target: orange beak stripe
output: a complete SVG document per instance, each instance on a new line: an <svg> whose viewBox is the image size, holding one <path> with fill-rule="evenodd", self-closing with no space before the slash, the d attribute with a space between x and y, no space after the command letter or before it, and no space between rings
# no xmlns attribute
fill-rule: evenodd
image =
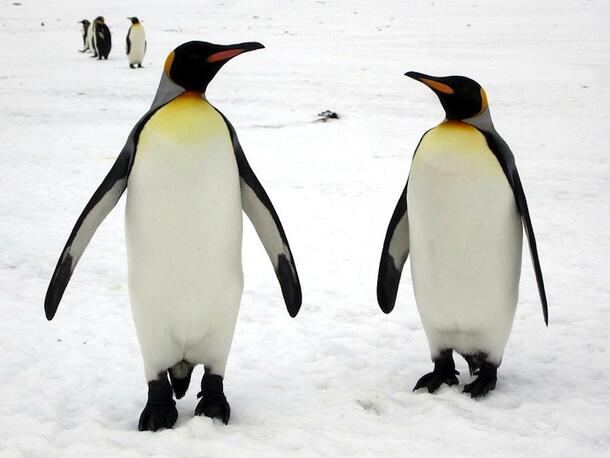
<svg viewBox="0 0 610 458"><path fill-rule="evenodd" d="M420 81L422 82L433 89L434 89L446 94L453 94L454 90L449 86L445 84L438 82L425 78L421 78Z"/></svg>
<svg viewBox="0 0 610 458"><path fill-rule="evenodd" d="M211 55L207 59L207 63L212 63L229 59L238 55L245 51L245 49L230 49L232 50L221 51Z"/></svg>

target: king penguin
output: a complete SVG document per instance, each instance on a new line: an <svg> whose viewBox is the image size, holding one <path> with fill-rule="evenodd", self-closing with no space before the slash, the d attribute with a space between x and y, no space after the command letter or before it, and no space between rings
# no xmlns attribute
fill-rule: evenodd
<svg viewBox="0 0 610 458"><path fill-rule="evenodd" d="M94 55L91 57L97 57L98 60L107 59L112 47L111 34L109 29L105 22L104 17L98 16L94 21L92 31L92 42L94 50Z"/></svg>
<svg viewBox="0 0 610 458"><path fill-rule="evenodd" d="M548 326L547 300L534 233L525 195L511 150L494 128L485 91L477 82L462 76L436 77L409 71L406 75L428 86L439 98L446 115L444 121L424 134L414 154L408 179L389 224L382 252L378 278L377 297L382 311L389 314L394 307L402 269L410 252L412 278L416 302L429 345L435 370L419 379L413 390L426 387L431 394L444 383L451 385L458 384L452 352L456 351L467 360L470 372L478 377L463 388L474 398L485 395L496 387L497 373L511 330L517 304L521 265L523 228L528 240L545 321Z"/></svg>
<svg viewBox="0 0 610 458"><path fill-rule="evenodd" d="M82 53L83 53L89 50L90 48L90 42L91 22L85 19L82 20L78 22L82 25L82 27L83 49L78 51Z"/></svg>
<svg viewBox="0 0 610 458"><path fill-rule="evenodd" d="M126 52L130 68L142 68L142 64L146 50L147 45L144 28L137 17L129 17L126 19L130 20L132 25L129 28L126 38Z"/></svg>
<svg viewBox="0 0 610 458"><path fill-rule="evenodd" d="M291 250L280 220L267 194L248 163L234 128L224 115L206 100L205 91L214 76L227 61L243 53L263 48L260 43L250 42L228 45L192 41L180 45L167 57L157 94L150 109L133 128L117 160L80 215L60 256L45 298L46 319L52 319L76 265L97 228L128 187L125 221L128 265L128 284L133 317L141 350L148 387L148 400L139 420L139 430L153 430L173 427L178 415L172 393L178 398L185 395L194 365L203 364L205 368L195 414L218 418L226 424L231 413L223 388L223 380L243 289L241 252L242 242L242 209L251 220L272 262L289 314L295 318L301 306L301 288Z"/></svg>

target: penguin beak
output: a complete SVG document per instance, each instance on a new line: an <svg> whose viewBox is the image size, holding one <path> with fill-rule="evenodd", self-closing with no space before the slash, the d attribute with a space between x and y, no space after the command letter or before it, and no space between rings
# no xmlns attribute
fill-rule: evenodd
<svg viewBox="0 0 610 458"><path fill-rule="evenodd" d="M455 92L453 88L442 82L443 78L436 77L416 72L408 71L405 75L418 81L430 87L433 91L438 92L445 94L452 94Z"/></svg>
<svg viewBox="0 0 610 458"><path fill-rule="evenodd" d="M207 63L224 62L242 53L264 48L263 44L256 42L247 42L238 44L225 46L223 50L217 52L210 55L207 59Z"/></svg>

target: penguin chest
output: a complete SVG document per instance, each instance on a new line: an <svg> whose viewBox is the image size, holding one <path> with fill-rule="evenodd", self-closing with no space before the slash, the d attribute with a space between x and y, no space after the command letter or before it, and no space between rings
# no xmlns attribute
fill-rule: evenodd
<svg viewBox="0 0 610 458"><path fill-rule="evenodd" d="M141 63L144 57L145 51L145 35L144 28L139 24L135 24L131 26L129 31L130 49L128 54L128 58L130 63Z"/></svg>
<svg viewBox="0 0 610 458"><path fill-rule="evenodd" d="M234 316L238 307L242 289L241 247L242 239L242 212L238 169L228 129L222 117L198 94L186 94L181 96L156 112L141 131L132 170L129 178L126 212L126 232L130 293L136 326L144 314L175 323L177 328L197 328L202 332L225 315Z"/></svg>
<svg viewBox="0 0 610 458"><path fill-rule="evenodd" d="M412 273L416 299L422 320L435 328L477 332L493 324L494 320L507 320L511 324L517 300L521 260L522 228L513 193L500 165L481 133L469 124L449 121L442 124L425 135L414 157L411 169L407 196Z"/></svg>

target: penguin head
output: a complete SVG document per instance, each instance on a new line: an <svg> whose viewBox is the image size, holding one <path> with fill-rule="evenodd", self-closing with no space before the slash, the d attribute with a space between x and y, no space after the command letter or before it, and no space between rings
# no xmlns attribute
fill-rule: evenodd
<svg viewBox="0 0 610 458"><path fill-rule="evenodd" d="M105 20L103 16L99 16L94 19L95 24L96 23L104 23Z"/></svg>
<svg viewBox="0 0 610 458"><path fill-rule="evenodd" d="M82 24L83 24L84 27L88 27L90 23L91 22L86 19L84 19L80 21L77 21Z"/></svg>
<svg viewBox="0 0 610 458"><path fill-rule="evenodd" d="M475 117L481 114L488 108L487 97L483 88L475 81L467 77L459 76L435 77L416 72L407 72L405 75L423 83L429 87L438 96L446 114L447 120L461 120Z"/></svg>
<svg viewBox="0 0 610 458"><path fill-rule="evenodd" d="M229 45L218 45L206 42L193 41L182 44L170 53L165 62L164 72L173 82L188 91L205 92L209 83L224 64L237 55L265 47L261 43L255 42L248 42Z"/></svg>
<svg viewBox="0 0 610 458"><path fill-rule="evenodd" d="M132 24L138 24L140 22L138 18L136 17L127 17L128 20L130 20Z"/></svg>

